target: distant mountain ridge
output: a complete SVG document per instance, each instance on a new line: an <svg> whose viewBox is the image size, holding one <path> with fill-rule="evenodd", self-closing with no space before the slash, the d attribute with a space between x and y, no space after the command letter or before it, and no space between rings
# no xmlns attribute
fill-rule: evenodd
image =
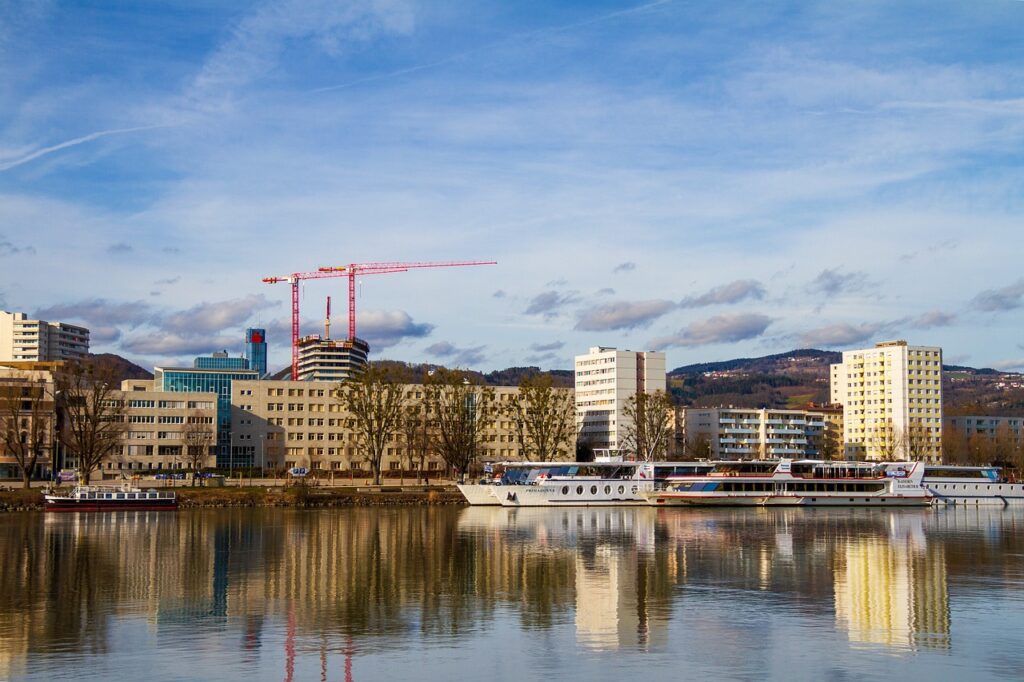
<svg viewBox="0 0 1024 682"><path fill-rule="evenodd" d="M715 372L744 371L749 372L768 373L777 372L781 370L818 371L823 368L827 374L828 365L840 362L843 356L840 352L812 349L798 349L788 352L752 358L740 358L722 361L699 363L679 367L670 371L669 376L677 376Z"/></svg>

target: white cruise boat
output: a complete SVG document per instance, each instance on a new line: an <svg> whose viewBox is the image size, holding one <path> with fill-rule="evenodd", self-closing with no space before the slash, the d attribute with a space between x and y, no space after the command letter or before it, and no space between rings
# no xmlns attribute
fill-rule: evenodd
<svg viewBox="0 0 1024 682"><path fill-rule="evenodd" d="M574 506L622 506L647 504L642 492L653 488L656 481L664 481L670 476L696 475L710 470L713 464L709 462L664 462L648 463L609 458L594 462L508 462L496 466L502 472L489 482L458 485L460 490L471 505L500 505L510 507Z"/></svg>
<svg viewBox="0 0 1024 682"><path fill-rule="evenodd" d="M697 506L720 505L751 506L792 506L815 505L850 506L923 506L931 504L932 494L922 486L925 465L917 462L881 463L783 459L772 461L717 462L710 471L698 476L670 477L662 484L641 494L652 506Z"/></svg>
<svg viewBox="0 0 1024 682"><path fill-rule="evenodd" d="M1010 482L1004 478L999 467L991 466L975 467L969 466L925 465L923 484L933 495L936 504L1017 506L1024 505L1024 483Z"/></svg>

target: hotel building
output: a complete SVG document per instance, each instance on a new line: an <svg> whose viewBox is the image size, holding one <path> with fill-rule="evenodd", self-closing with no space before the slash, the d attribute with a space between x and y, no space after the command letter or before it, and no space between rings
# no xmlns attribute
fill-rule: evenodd
<svg viewBox="0 0 1024 682"><path fill-rule="evenodd" d="M666 391L666 365L664 352L637 352L607 347L592 347L587 354L575 356L575 392L577 433L580 441L585 442L595 449L617 450L622 443L628 423L624 410L631 396L639 392Z"/></svg>
<svg viewBox="0 0 1024 682"><path fill-rule="evenodd" d="M941 461L942 399L942 349L937 347L910 346L904 341L878 343L874 348L843 352L842 362L831 366L831 402L843 404L845 450L847 457L873 459L903 459L912 458L935 462Z"/></svg>

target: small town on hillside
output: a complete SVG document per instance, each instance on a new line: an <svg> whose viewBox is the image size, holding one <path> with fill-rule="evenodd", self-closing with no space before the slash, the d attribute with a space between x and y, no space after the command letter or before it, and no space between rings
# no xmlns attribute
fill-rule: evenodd
<svg viewBox="0 0 1024 682"><path fill-rule="evenodd" d="M452 372L478 416L470 442L455 455L433 446L429 432L436 429L442 405L429 406L434 368L416 378L406 372L401 397L409 417L390 428L376 458L370 457L341 386L366 374L370 346L360 338L330 339L330 332L297 338L290 369L272 376L268 371L266 331L248 328L241 353L216 352L195 358L190 367L153 367L152 378L128 378L106 371L102 420L110 430L111 443L102 456L84 466L75 449L75 406L101 373L77 384L61 378L89 358L89 329L74 324L30 319L23 313L0 311L0 421L5 435L0 447L0 479L45 480L85 469L90 480L161 477L193 471L283 475L292 470L318 477L447 477L455 472L477 474L490 462L525 460L591 460L597 455L649 460L748 459L910 460L967 464L1002 464L1012 470L1021 464L1024 417L982 414L944 414L942 349L895 340L843 352L829 365L828 400L788 406L682 405L667 373L664 353L593 347L575 357L574 386L564 388L535 370L516 385L485 386L467 373ZM543 397L553 417L540 427L531 411ZM701 371L704 380L736 378L736 370ZM1005 374L999 384L1020 385L1020 375Z"/></svg>

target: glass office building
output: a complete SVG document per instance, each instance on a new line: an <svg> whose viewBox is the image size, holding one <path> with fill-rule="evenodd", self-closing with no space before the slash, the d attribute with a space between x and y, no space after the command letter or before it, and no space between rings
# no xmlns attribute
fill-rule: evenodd
<svg viewBox="0 0 1024 682"><path fill-rule="evenodd" d="M250 365L249 360L244 357L230 357L226 351L212 353L210 356L201 356L194 359L193 367L203 369L250 369Z"/></svg>
<svg viewBox="0 0 1024 682"><path fill-rule="evenodd" d="M246 332L245 355L249 363L249 368L258 372L261 377L267 375L267 347L265 330L260 328L248 328Z"/></svg>
<svg viewBox="0 0 1024 682"><path fill-rule="evenodd" d="M213 368L196 366L192 368L154 368L154 389L158 391L189 392L213 392L217 394L217 436L216 457L217 467L226 469L255 466L254 455L233 456L231 452L231 412L232 380L255 380L260 378L255 370L240 368ZM196 362L208 359L212 358L197 358ZM241 358L227 358L235 361Z"/></svg>

